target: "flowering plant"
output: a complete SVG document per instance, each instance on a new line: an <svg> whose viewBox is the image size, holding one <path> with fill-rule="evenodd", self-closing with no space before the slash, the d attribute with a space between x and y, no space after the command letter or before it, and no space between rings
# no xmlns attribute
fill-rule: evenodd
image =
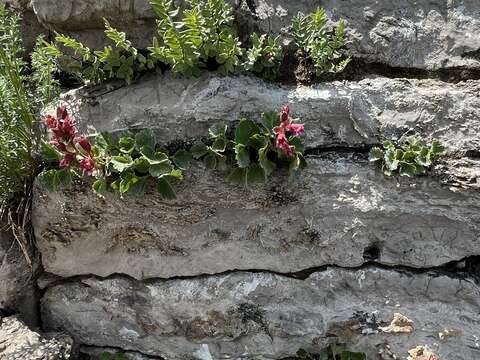
<svg viewBox="0 0 480 360"><path fill-rule="evenodd" d="M148 178L156 178L158 191L167 199L176 196L170 182L173 179L182 179L182 171L174 166L172 160L179 163L183 154L181 150L171 159L166 153L156 150L156 143L153 133L149 130L141 131L134 136L126 136L116 139L108 134L100 134L96 136L94 146L85 135L79 135L74 120L68 113L66 107L58 107L57 112L57 117L47 116L44 121L45 125L52 135L51 141L43 143L43 154L47 160L59 162L58 169L52 169L41 173L41 180L49 190L54 190L63 185L68 185L72 180L72 175L79 177L94 177L93 190L102 197L109 186L123 194L138 196L145 194Z"/></svg>
<svg viewBox="0 0 480 360"><path fill-rule="evenodd" d="M229 177L231 180L245 184L265 181L272 173L277 166L287 166L290 179L294 178L300 170L307 166L303 155L304 147L300 136L304 134L304 125L296 123L290 115L290 110L288 106L284 106L279 113L262 113L262 122L258 124L250 120L242 119L236 129L234 140L227 140L227 125L221 121L210 128L209 133L213 141L212 145L208 146L203 143L196 144L190 150L193 157L198 159L202 158L208 168L214 169L223 167L230 162L235 166Z"/></svg>

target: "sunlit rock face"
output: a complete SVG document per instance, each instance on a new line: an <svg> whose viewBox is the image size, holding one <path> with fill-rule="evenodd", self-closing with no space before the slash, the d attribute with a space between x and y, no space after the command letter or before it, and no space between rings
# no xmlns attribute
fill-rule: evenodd
<svg viewBox="0 0 480 360"><path fill-rule="evenodd" d="M479 288L471 280L450 277L432 273L415 274L367 267L356 271L331 268L313 273L304 280L290 278L274 274L241 272L183 280L159 280L140 282L122 277L102 280L91 278L52 287L48 289L42 302L43 319L47 328L67 330L79 342L97 346L111 346L171 359L279 359L294 355L299 346L314 353L333 341L347 342L359 350L364 350L372 359L388 343L392 353L404 356L419 344L430 347L440 358L453 360L474 359L479 354L478 329ZM396 312L414 323L406 330L390 326ZM456 329L455 335L441 342L438 333L446 329Z"/></svg>

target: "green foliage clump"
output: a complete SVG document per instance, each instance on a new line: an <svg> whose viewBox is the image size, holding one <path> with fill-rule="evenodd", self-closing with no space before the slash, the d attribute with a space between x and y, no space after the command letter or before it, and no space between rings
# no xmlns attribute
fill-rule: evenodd
<svg viewBox="0 0 480 360"><path fill-rule="evenodd" d="M343 71L350 60L350 57L346 57L339 51L345 46L345 23L343 20L339 21L333 32L327 25L327 20L326 13L324 9L319 8L313 13L305 15L299 12L292 20L292 34L297 44L307 58L311 59L314 68L317 76L327 73L337 73Z"/></svg>
<svg viewBox="0 0 480 360"><path fill-rule="evenodd" d="M283 59L283 49L280 42L280 37L278 36L274 38L271 36L264 35L258 36L255 32L251 36L251 47L246 54L246 60L243 64L244 69L260 76L266 79L272 80L276 78L278 74L280 65Z"/></svg>
<svg viewBox="0 0 480 360"><path fill-rule="evenodd" d="M359 352L354 352L346 350L345 347L338 345L331 345L327 350L319 355L313 355L302 349L298 350L296 356L298 360L367 360L366 354Z"/></svg>
<svg viewBox="0 0 480 360"><path fill-rule="evenodd" d="M59 167L45 171L40 175L40 179L47 189L54 191L61 187L70 185L73 177L80 177L87 175L96 178L92 188L99 196L104 196L109 187L122 195L137 196L143 196L146 192L148 181L153 178L156 182L158 192L165 198L171 199L176 196L171 181L177 179L182 180L182 171L174 165L172 161L182 158L183 152L179 152L171 159L166 152L157 149L155 138L151 130L143 130L134 136L127 135L117 139L107 133L97 135L93 147L84 136L66 139L56 138L50 143L44 143L43 148L44 158L59 162Z"/></svg>
<svg viewBox="0 0 480 360"><path fill-rule="evenodd" d="M232 7L222 0L187 0L188 9L181 10L174 7L173 0L149 0L158 17L157 21L159 40L155 37L152 45L149 49L153 58L170 65L173 71L186 76L198 75L200 69L206 68L210 59L214 59L219 66L219 71L225 74L232 73L239 66L243 52L241 45L232 24L233 22Z"/></svg>
<svg viewBox="0 0 480 360"><path fill-rule="evenodd" d="M54 80L52 74L57 70L53 61L48 55L39 40L32 56L33 70L22 60L23 49L17 16L8 12L4 5L0 5L0 205L4 205L14 199L18 200L22 197L36 172L39 165L32 155L34 144L33 128L43 106L57 95L58 85Z"/></svg>
<svg viewBox="0 0 480 360"><path fill-rule="evenodd" d="M54 44L47 44L48 53L59 61L66 72L70 73L80 81L91 84L99 84L111 79L122 79L129 85L138 75L147 70L151 70L155 68L155 60L145 56L136 49L126 37L126 34L117 30L110 25L108 21L104 19L105 25L105 34L115 45L114 47L110 46L105 46L103 50L92 50L73 38L63 35L57 34L55 41L74 55L61 51L60 47Z"/></svg>
<svg viewBox="0 0 480 360"><path fill-rule="evenodd" d="M406 176L411 177L424 174L428 168L430 168L434 160L438 157L446 153L446 149L436 140L432 141L431 145L427 146L417 135L409 137L399 145L396 145L392 142L387 140L383 144L383 148L375 147L370 151L369 160L373 163L378 164L382 169L385 175L389 177L398 172L402 176Z"/></svg>
<svg viewBox="0 0 480 360"><path fill-rule="evenodd" d="M304 147L300 138L292 133L288 138L290 152L287 156L277 145L274 129L279 126L279 113L263 113L261 125L246 119L242 119L235 130L235 136L233 140L227 139L227 126L224 122L216 124L210 128L209 133L213 142L211 146L201 143L196 144L189 150L194 158L203 160L208 169L225 169L230 163L234 168L229 176L229 180L247 185L257 182L265 182L272 173L278 166L287 168L291 180L307 165L303 155Z"/></svg>

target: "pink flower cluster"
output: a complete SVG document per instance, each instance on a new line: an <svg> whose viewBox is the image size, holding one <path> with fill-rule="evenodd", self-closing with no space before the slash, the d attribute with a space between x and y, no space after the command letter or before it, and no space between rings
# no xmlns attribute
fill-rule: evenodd
<svg viewBox="0 0 480 360"><path fill-rule="evenodd" d="M304 132L304 124L299 124L293 123L293 119L289 115L290 112L289 105L284 105L280 113L280 126L275 127L273 130L276 135L276 147L282 151L287 157L293 156L295 147L289 144L288 140L287 135L302 135Z"/></svg>
<svg viewBox="0 0 480 360"><path fill-rule="evenodd" d="M77 136L78 132L74 120L69 114L65 106L57 107L57 113L56 117L49 115L43 120L47 128L52 132L53 136L50 143L58 149L63 154L63 158L60 162L60 167L65 168L70 167L75 160L78 160L78 165L85 175L95 176L97 172L97 168L92 151L92 147L87 137L83 135Z"/></svg>

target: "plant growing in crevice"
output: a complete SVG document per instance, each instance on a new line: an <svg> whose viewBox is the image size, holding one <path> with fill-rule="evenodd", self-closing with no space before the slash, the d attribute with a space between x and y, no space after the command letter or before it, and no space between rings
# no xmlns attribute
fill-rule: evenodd
<svg viewBox="0 0 480 360"><path fill-rule="evenodd" d="M274 80L278 75L280 66L283 59L283 49L281 45L279 36L275 37L264 35L259 36L255 33L253 33L250 38L251 42L251 48L246 51L246 59L243 65L244 69L268 80Z"/></svg>
<svg viewBox="0 0 480 360"><path fill-rule="evenodd" d="M108 21L104 19L105 25L105 34L115 45L114 47L110 46L106 46L101 50L92 50L76 40L68 36L57 34L55 39L57 44L68 50L70 54L62 51L56 44L50 43L46 43L47 48L49 55L55 57L65 71L74 76L78 81L90 84L99 84L111 79L123 79L128 85L140 74L148 70L154 69L156 65L156 60L150 57L145 56L136 49L126 37L126 34L117 30L110 25Z"/></svg>
<svg viewBox="0 0 480 360"><path fill-rule="evenodd" d="M346 41L345 36L345 22L341 19L333 29L328 26L326 13L324 9L318 8L315 12L307 15L299 13L292 19L292 34L295 41L305 57L311 60L314 69L317 76L327 73L337 73L343 71L351 59L343 55L341 50L345 45Z"/></svg>
<svg viewBox="0 0 480 360"><path fill-rule="evenodd" d="M235 136L233 140L226 138L227 128L226 123L218 123L211 127L209 132L213 142L209 147L203 143L195 144L190 150L194 158L203 160L209 169L225 168L227 164L232 164L234 168L229 177L230 180L247 185L256 182L264 182L270 176L277 166L288 168L289 178L292 179L298 174L300 170L306 167L306 162L303 156L304 148L300 135L304 134L304 125L296 123L290 116L290 110L288 106L284 106L280 113L268 113L262 114L262 122L258 124L250 120L242 119L235 130Z"/></svg>
<svg viewBox="0 0 480 360"><path fill-rule="evenodd" d="M174 72L178 72L186 76L198 75L200 69L207 68L208 63L213 60L218 64L220 72L226 74L234 72L240 63L243 52L237 35L233 25L232 7L222 0L210 0L206 1L196 0L187 0L188 8L184 9L175 8L172 0L149 0L158 17L157 24L159 38L154 38L153 43L149 50L153 58L170 65Z"/></svg>
<svg viewBox="0 0 480 360"><path fill-rule="evenodd" d="M416 175L423 175L431 166L436 158L445 154L447 149L438 141L434 139L428 147L418 136L410 136L400 143L396 144L388 140L383 142L383 148L375 147L370 151L369 157L369 161L381 167L385 176L389 177L396 173L402 176L412 177Z"/></svg>
<svg viewBox="0 0 480 360"><path fill-rule="evenodd" d="M56 117L50 116L45 117L45 124L53 135L49 143L43 142L43 152L45 159L58 163L58 168L45 171L40 175L40 179L49 190L55 190L61 186L66 186L70 184L73 176L80 177L85 176L94 177L93 190L102 197L109 187L122 195L141 196L145 194L149 179L155 179L159 193L166 198L172 198L176 195L170 182L174 179L182 179L182 171L174 166L170 157L166 153L156 149L156 143L153 133L149 130L144 130L133 136L125 136L117 139L106 133L95 136L95 146L83 135L79 135L73 119L69 115L65 107L58 107ZM173 159L181 158L181 154L177 153Z"/></svg>
<svg viewBox="0 0 480 360"><path fill-rule="evenodd" d="M366 354L362 352L353 352L348 350L343 346L333 344L328 347L327 350L318 355L314 355L308 352L303 349L298 350L296 356L297 360L367 360Z"/></svg>

